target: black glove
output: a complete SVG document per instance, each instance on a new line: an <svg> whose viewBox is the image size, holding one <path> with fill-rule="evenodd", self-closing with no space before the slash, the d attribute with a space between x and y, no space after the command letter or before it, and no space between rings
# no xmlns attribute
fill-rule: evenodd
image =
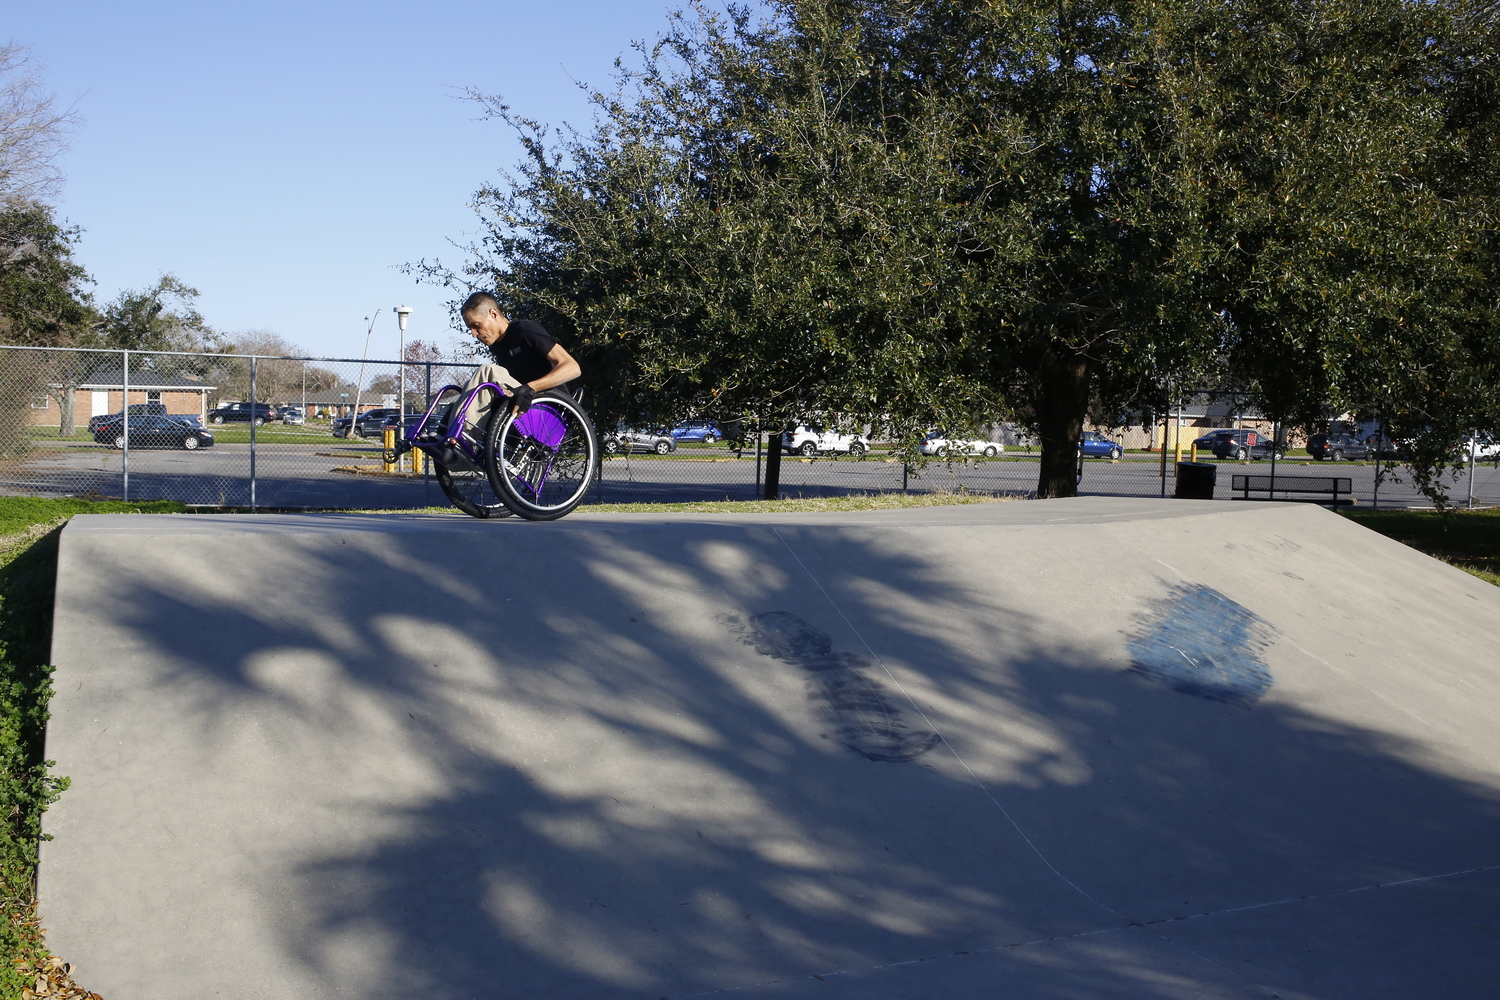
<svg viewBox="0 0 1500 1000"><path fill-rule="evenodd" d="M529 409L537 393L533 388L525 384L510 388L510 403L517 412L524 413Z"/></svg>

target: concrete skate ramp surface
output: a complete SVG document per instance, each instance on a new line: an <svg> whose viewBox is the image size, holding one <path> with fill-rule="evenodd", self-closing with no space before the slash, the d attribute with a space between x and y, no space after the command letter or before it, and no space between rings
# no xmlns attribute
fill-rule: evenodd
<svg viewBox="0 0 1500 1000"><path fill-rule="evenodd" d="M1500 591L1313 506L1092 499L848 514L735 517L579 514L552 526L437 516L76 517L62 534L55 633L56 689L48 752L74 784L47 816L40 895L51 947L109 1000L227 997L474 998L880 998L1493 997L1500 970Z"/></svg>

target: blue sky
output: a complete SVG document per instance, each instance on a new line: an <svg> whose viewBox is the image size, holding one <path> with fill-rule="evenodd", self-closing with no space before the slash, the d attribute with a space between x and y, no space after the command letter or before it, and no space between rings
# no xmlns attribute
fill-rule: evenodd
<svg viewBox="0 0 1500 1000"><path fill-rule="evenodd" d="M545 2L313 3L23 2L7 4L3 37L31 48L46 66L46 83L65 103L75 99L85 122L66 158L60 215L85 230L78 257L95 279L101 300L170 272L201 291L199 305L210 323L220 330L270 329L319 356L360 356L368 315L379 306L371 356L394 357L397 333L391 307L403 302L415 308L407 334L447 344L452 338L442 289L417 285L396 267L423 257L459 263L457 248L478 231L469 201L475 189L518 161L519 149L503 125L478 121L478 107L460 98L467 87L502 96L521 114L554 123L587 123L590 111L574 80L603 87L634 39L652 39L665 30L677 0L549 0Z"/></svg>

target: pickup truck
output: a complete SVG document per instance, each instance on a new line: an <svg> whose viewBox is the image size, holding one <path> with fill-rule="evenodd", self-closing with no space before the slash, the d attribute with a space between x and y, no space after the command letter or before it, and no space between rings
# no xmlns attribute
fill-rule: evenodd
<svg viewBox="0 0 1500 1000"><path fill-rule="evenodd" d="M267 403L236 402L209 411L208 416L209 423L222 424L229 422L253 422L257 426L278 418L275 408Z"/></svg>

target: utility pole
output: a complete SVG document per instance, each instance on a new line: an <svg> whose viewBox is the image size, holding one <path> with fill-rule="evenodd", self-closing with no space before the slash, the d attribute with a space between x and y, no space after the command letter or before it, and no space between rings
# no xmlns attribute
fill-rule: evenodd
<svg viewBox="0 0 1500 1000"><path fill-rule="evenodd" d="M355 435L363 383L365 379L366 365L368 357L370 340L374 324L381 309L377 308L370 316L366 317L368 322L366 342L362 359L359 379L356 388L356 394L346 439L352 439Z"/></svg>

